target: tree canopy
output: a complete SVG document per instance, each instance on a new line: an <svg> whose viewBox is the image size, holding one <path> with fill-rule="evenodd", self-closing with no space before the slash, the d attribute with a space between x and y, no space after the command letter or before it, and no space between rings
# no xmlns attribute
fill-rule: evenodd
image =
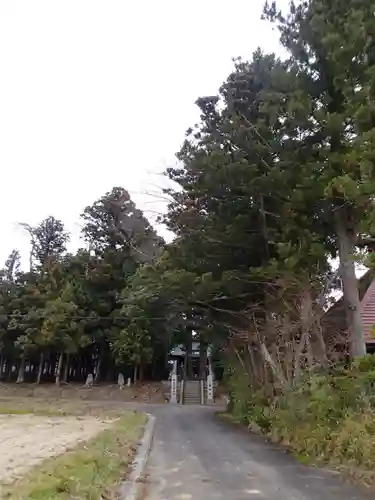
<svg viewBox="0 0 375 500"><path fill-rule="evenodd" d="M327 366L336 356L355 358L366 353L355 266L361 239L374 233L375 157L374 85L375 79L375 45L372 27L373 4L370 0L346 1L308 0L295 4L291 2L287 12L280 12L275 2L265 5L263 17L276 26L288 57L282 59L257 49L250 60L234 59L233 69L215 95L197 98L200 120L188 130L174 166L164 172L173 187L163 191L169 200L168 211L159 218L176 236L168 245L157 234L125 189L117 187L84 209L81 216L84 247L71 255L65 250L69 237L60 221L51 216L36 227L23 224L31 238L30 269L26 272L19 270L19 254L13 250L0 276L0 373L9 378L17 365L18 380L23 381L25 369L38 377L55 376L65 380L93 372L97 379L111 377L116 370L135 370L138 376L164 376L169 349L178 342L186 344L188 352L195 337L204 345L210 343L241 364L260 383L293 384L303 371ZM338 282L330 260L338 258L346 315L345 332L325 327L323 319L331 289Z"/></svg>
<svg viewBox="0 0 375 500"><path fill-rule="evenodd" d="M0 277L0 321L1 375L8 380L17 373L17 382L23 382L25 378L39 381L55 377L57 383L71 379L80 380L89 373L94 373L96 379L114 376L115 364L129 362L131 370L135 359L126 357L123 350L115 351L115 340L127 324L122 309L121 297L139 267L153 260L162 250L163 242L143 215L135 206L126 190L116 187L84 210L82 216L82 236L87 245L73 254L67 253L68 235L62 221L50 216L35 227L23 224L30 237L30 269L26 272L20 269L20 254L15 249L9 256ZM147 363L152 359L152 351L148 352ZM136 341L134 337L131 349L136 349ZM142 352L141 359L146 359Z"/></svg>

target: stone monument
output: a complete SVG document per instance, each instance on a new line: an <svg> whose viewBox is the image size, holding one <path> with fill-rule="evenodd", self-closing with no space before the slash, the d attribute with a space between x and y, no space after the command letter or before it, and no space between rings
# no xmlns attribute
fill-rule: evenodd
<svg viewBox="0 0 375 500"><path fill-rule="evenodd" d="M175 404L177 404L177 361L174 361L172 375L171 374L170 391L170 403Z"/></svg>
<svg viewBox="0 0 375 500"><path fill-rule="evenodd" d="M213 404L214 400L214 378L213 374L211 360L209 356L208 361L208 370L209 372L207 378L207 404Z"/></svg>
<svg viewBox="0 0 375 500"><path fill-rule="evenodd" d="M124 377L122 373L119 373L118 378L118 385L121 391L124 387L125 381L124 382Z"/></svg>
<svg viewBox="0 0 375 500"><path fill-rule="evenodd" d="M91 387L93 386L94 378L92 373L89 373L87 376L86 381L85 383L86 387Z"/></svg>

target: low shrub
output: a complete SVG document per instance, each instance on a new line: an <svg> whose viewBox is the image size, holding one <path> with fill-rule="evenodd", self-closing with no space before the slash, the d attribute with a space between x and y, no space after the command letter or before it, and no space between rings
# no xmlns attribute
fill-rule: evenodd
<svg viewBox="0 0 375 500"><path fill-rule="evenodd" d="M333 371L305 376L297 385L284 391L281 395L271 398L264 389L254 389L240 370L232 372L228 382L232 405L231 411L235 418L250 426L254 424L264 434L273 440L288 445L303 461L327 462L371 471L375 470L375 357L369 356L358 360L349 367L345 366L339 367Z"/></svg>

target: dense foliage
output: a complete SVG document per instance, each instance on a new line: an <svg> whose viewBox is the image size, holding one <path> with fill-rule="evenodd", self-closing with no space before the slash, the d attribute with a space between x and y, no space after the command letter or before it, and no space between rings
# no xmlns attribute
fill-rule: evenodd
<svg viewBox="0 0 375 500"><path fill-rule="evenodd" d="M279 12L275 3L265 6L264 17L275 23L288 56L284 61L257 49L251 61L235 60L233 71L216 95L198 99L201 121L189 130L178 156L179 164L165 172L177 187L166 192L172 198L164 221L177 236L168 253L169 269L189 278L187 288L174 296L184 298L185 310L199 315L206 339L220 342L229 357L234 357L243 367L251 380L272 393L294 385L304 371L328 366L336 361L365 355L366 349L360 309L355 264L363 237L373 233L375 184L374 157L374 103L372 90L375 72L375 48L370 20L374 5L368 0L353 2L311 0L295 5L292 1L288 14ZM347 327L344 332L335 331L335 325L324 325L323 318L330 290L338 281L330 266L330 259L338 257L339 273L343 289ZM171 301L169 308L181 307L181 301ZM159 286L166 274L160 273Z"/></svg>
<svg viewBox="0 0 375 500"><path fill-rule="evenodd" d="M149 348L150 338L145 335L136 339L126 312L127 307L121 300L138 268L146 262L152 262L161 252L164 244L131 200L127 191L121 188L115 188L90 206L85 208L82 215L82 233L88 247L80 249L74 254L67 253L66 247L69 237L62 222L50 216L35 227L23 224L31 239L30 268L27 272L20 270L20 254L14 250L6 262L0 277L0 376L8 381L17 376L17 381L32 380L49 380L54 377L56 382L72 380L84 380L89 373L93 373L96 380L114 378L116 369L132 375L133 368L153 362L155 350ZM124 331L128 334L127 349L115 350L116 340ZM169 344L162 344L164 350L169 348Z"/></svg>
<svg viewBox="0 0 375 500"><path fill-rule="evenodd" d="M73 255L66 254L67 235L61 222L50 217L36 228L24 225L31 238L30 269L21 273L17 251L12 252L2 272L0 286L0 373L3 378L31 379L82 380L90 372L98 379L111 379L118 369L127 375L164 378L170 348L177 343L186 344L186 375L192 374L188 356L194 339L200 339L200 375L204 377L208 344L226 364L233 404L241 404L246 415L254 394L260 395L264 409L271 409L317 373L327 373L339 362L352 362L366 353L355 267L359 245L374 232L375 158L375 41L372 24L374 1L306 0L296 5L292 2L287 13L279 12L275 3L265 6L264 15L280 31L280 41L288 54L284 60L258 49L250 60L235 59L233 70L214 96L199 97L200 122L189 129L177 157L179 163L165 172L172 187L163 193L170 198L167 213L160 219L175 235L173 242L165 246L124 189L116 188L84 210L82 234L87 246ZM346 326L343 330L325 322L330 290L342 283ZM339 273L333 272L330 263L333 257L339 259ZM237 402L238 386L245 389Z"/></svg>
<svg viewBox="0 0 375 500"><path fill-rule="evenodd" d="M164 192L171 198L164 221L177 237L154 266L143 267L133 284L131 309L148 317L148 332L156 325L151 319L150 299L154 299L169 324L176 320L189 350L192 330L198 331L201 344L211 343L219 348L227 367L226 373L232 408L244 421L255 422L266 432L271 432L290 443L296 430L293 446L299 453L327 457L336 450L339 460L370 468L374 465L373 417L373 368L363 361L366 349L355 264L374 231L375 159L375 39L372 27L375 3L371 0L306 0L297 4L291 3L287 13L279 12L274 2L265 6L264 15L280 31L280 41L288 54L285 61L257 49L250 61L235 60L233 70L216 95L198 98L201 120L189 130L177 156L178 164L165 172L174 187ZM330 291L338 285L343 290L344 329L325 315L330 302ZM331 268L331 259L338 259L338 272Z"/></svg>
<svg viewBox="0 0 375 500"><path fill-rule="evenodd" d="M295 387L290 388L277 398L269 399L261 390L250 392L239 366L233 371L229 383L232 394L231 418L240 423L248 425L253 431L261 433L273 441L282 443L292 449L301 461L305 463L317 462L321 464L328 463L332 466L338 466L348 474L368 485L374 485L375 442L374 437L374 417L375 404L373 388L375 379L374 358L369 356L356 360L351 367L338 366L329 372L318 373L301 379Z"/></svg>

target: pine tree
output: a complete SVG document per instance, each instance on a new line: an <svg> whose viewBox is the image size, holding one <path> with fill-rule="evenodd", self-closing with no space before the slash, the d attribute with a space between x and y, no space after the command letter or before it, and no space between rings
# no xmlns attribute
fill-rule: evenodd
<svg viewBox="0 0 375 500"><path fill-rule="evenodd" d="M375 64L372 20L373 2L366 0L352 2L312 0L296 5L292 3L288 13L285 17L277 9L275 3L265 9L266 15L277 24L281 35L281 41L290 54L290 64L295 68L299 84L294 96L295 106L306 115L301 125L301 134L314 142L315 153L305 171L304 188L314 193L316 212L325 219L330 228L340 260L340 267L350 335L350 352L352 356L360 356L366 352L355 271L355 248L362 231L371 227L374 216L373 196L375 191L374 174L374 134L373 91Z"/></svg>

